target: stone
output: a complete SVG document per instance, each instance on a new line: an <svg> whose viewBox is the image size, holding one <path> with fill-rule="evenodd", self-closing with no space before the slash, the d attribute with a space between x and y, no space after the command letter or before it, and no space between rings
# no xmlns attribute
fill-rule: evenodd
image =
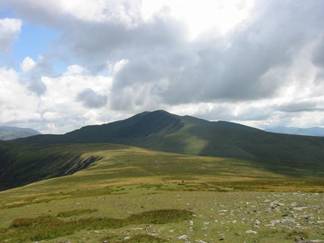
<svg viewBox="0 0 324 243"><path fill-rule="evenodd" d="M188 236L186 235L182 235L177 238L180 240L187 240L188 238Z"/></svg>

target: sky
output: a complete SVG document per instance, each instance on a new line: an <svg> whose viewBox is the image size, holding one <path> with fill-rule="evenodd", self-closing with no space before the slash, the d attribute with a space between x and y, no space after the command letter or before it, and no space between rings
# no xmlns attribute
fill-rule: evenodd
<svg viewBox="0 0 324 243"><path fill-rule="evenodd" d="M0 0L0 125L8 125L33 128L45 133L64 133L91 124L100 124L122 119L140 112L161 109L181 115L191 115L210 120L227 120L261 128L271 126L324 127L324 1L319 0L127 0Z"/></svg>

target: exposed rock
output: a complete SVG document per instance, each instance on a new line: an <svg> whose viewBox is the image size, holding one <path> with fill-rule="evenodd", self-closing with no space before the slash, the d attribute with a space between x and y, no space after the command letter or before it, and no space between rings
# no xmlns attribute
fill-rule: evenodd
<svg viewBox="0 0 324 243"><path fill-rule="evenodd" d="M177 238L180 240L187 240L188 238L188 236L186 235L182 235Z"/></svg>
<svg viewBox="0 0 324 243"><path fill-rule="evenodd" d="M307 209L307 207L294 207L293 210L300 211Z"/></svg>

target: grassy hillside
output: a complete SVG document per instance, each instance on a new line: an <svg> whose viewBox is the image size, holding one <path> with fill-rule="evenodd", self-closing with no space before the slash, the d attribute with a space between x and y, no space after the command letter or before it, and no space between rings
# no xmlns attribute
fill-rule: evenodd
<svg viewBox="0 0 324 243"><path fill-rule="evenodd" d="M293 165L298 168L312 167L314 169L322 170L324 165L324 138L304 136L288 135L271 133L238 124L226 122L211 122L187 116L179 116L168 113L164 111L156 111L154 112L144 112L128 119L98 126L90 126L62 135L43 135L21 140L20 141L26 143L56 144L67 143L114 143L132 145L162 151L200 155L229 157L259 161L267 161L273 163Z"/></svg>
<svg viewBox="0 0 324 243"><path fill-rule="evenodd" d="M86 151L80 156L101 158L87 168L72 175L46 180L0 193L0 242L32 242L44 240L50 242L182 242L216 242L225 240L227 242L292 242L296 240L315 240L324 239L322 219L324 215L323 194L313 193L296 193L296 191L313 192L324 192L323 175L315 176L310 175L301 177L302 171L291 172L292 168L278 167L270 171L250 161L215 157L204 157L158 152L132 147L109 145L101 145L95 148L87 145L73 145L73 151Z"/></svg>
<svg viewBox="0 0 324 243"><path fill-rule="evenodd" d="M0 142L0 190L20 185L26 186L0 192L0 242L167 242L291 242L316 241L324 240L324 196L323 138L274 134L237 124L225 122L210 122L187 116L181 117L161 111L142 113L126 120L103 125L86 127L64 135L42 135L10 142ZM144 148L130 146L136 145Z"/></svg>
<svg viewBox="0 0 324 243"><path fill-rule="evenodd" d="M75 144L53 145L25 144L7 143L0 143L0 178L1 182L0 186L0 190L3 190L45 179L72 174L88 167L93 163L106 157L115 150L132 148L124 145L106 144ZM148 164L151 159L155 161L156 167L156 173L172 176L176 172L179 174L185 175L191 172L190 176L195 176L203 174L217 175L219 176L223 169L227 170L231 170L235 173L252 173L256 169L258 174L266 172L280 174L284 176L288 176L304 178L318 178L324 174L323 170L319 170L311 167L299 168L294 165L284 164L269 163L265 161L258 161L222 158L223 163L221 168L219 163L213 163L219 161L219 158L207 157L193 157L182 155L185 158L191 158L190 162L195 160L194 164L188 162L180 166L177 159L181 155L164 156L164 160L169 162L159 166L160 160L152 159L149 153L145 153L141 158L133 157L133 154L128 152L126 162L131 161L142 161ZM210 162L210 165L205 166L205 160ZM124 158L119 161L127 165ZM117 177L122 178L123 174L118 174ZM108 151L101 154L97 151ZM132 172L128 172L132 176L136 176ZM263 176L262 174L257 176Z"/></svg>
<svg viewBox="0 0 324 243"><path fill-rule="evenodd" d="M91 164L101 158L93 156L84 156L83 154L88 151L104 149L99 145L91 146L79 145L49 146L21 144L18 145L11 142L0 142L0 190L6 189L27 184L36 181L49 178L71 174L82 169L86 168ZM105 148L111 148L115 145L106 145Z"/></svg>

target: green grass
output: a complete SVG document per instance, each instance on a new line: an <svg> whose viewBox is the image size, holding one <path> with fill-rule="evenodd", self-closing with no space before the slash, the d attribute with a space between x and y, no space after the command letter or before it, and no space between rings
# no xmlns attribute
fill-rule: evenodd
<svg viewBox="0 0 324 243"><path fill-rule="evenodd" d="M143 234L139 234L132 237L126 237L126 239L121 238L123 237L116 236L112 236L104 237L102 240L102 242L121 243L163 243L167 241L165 240L151 235Z"/></svg>
<svg viewBox="0 0 324 243"><path fill-rule="evenodd" d="M324 182L322 178L288 167L276 165L270 171L258 162L226 158L193 156L153 151L132 147L103 145L95 146L83 144L64 148L79 152L83 158L92 156L101 158L85 169L71 175L48 179L10 190L0 192L0 242L30 242L44 240L48 242L102 242L106 240L110 242L183 242L182 237L186 237L192 242L202 240L208 242L218 242L222 237L227 242L293 242L297 237L310 240L324 239L324 194ZM280 201L280 206L272 208L272 202ZM54 148L58 151L64 147L58 146ZM255 225L256 220L261 221L260 225ZM258 233L245 233L252 230Z"/></svg>
<svg viewBox="0 0 324 243"><path fill-rule="evenodd" d="M58 213L57 216L57 217L66 218L74 216L78 216L86 214L90 214L99 211L95 209L76 209L74 210L66 211Z"/></svg>
<svg viewBox="0 0 324 243"><path fill-rule="evenodd" d="M97 230L111 228L119 228L134 224L162 224L179 222L191 219L192 217L192 213L185 210L177 210L174 209L170 210L158 210L145 212L130 216L124 219L104 218L82 218L82 219L66 221L52 216L41 216L34 218L20 218L14 219L10 226L5 229L1 229L0 234L2 240L5 241L20 242L33 241L37 241L51 239L72 234L83 229L92 230ZM137 236L138 239L143 236Z"/></svg>

